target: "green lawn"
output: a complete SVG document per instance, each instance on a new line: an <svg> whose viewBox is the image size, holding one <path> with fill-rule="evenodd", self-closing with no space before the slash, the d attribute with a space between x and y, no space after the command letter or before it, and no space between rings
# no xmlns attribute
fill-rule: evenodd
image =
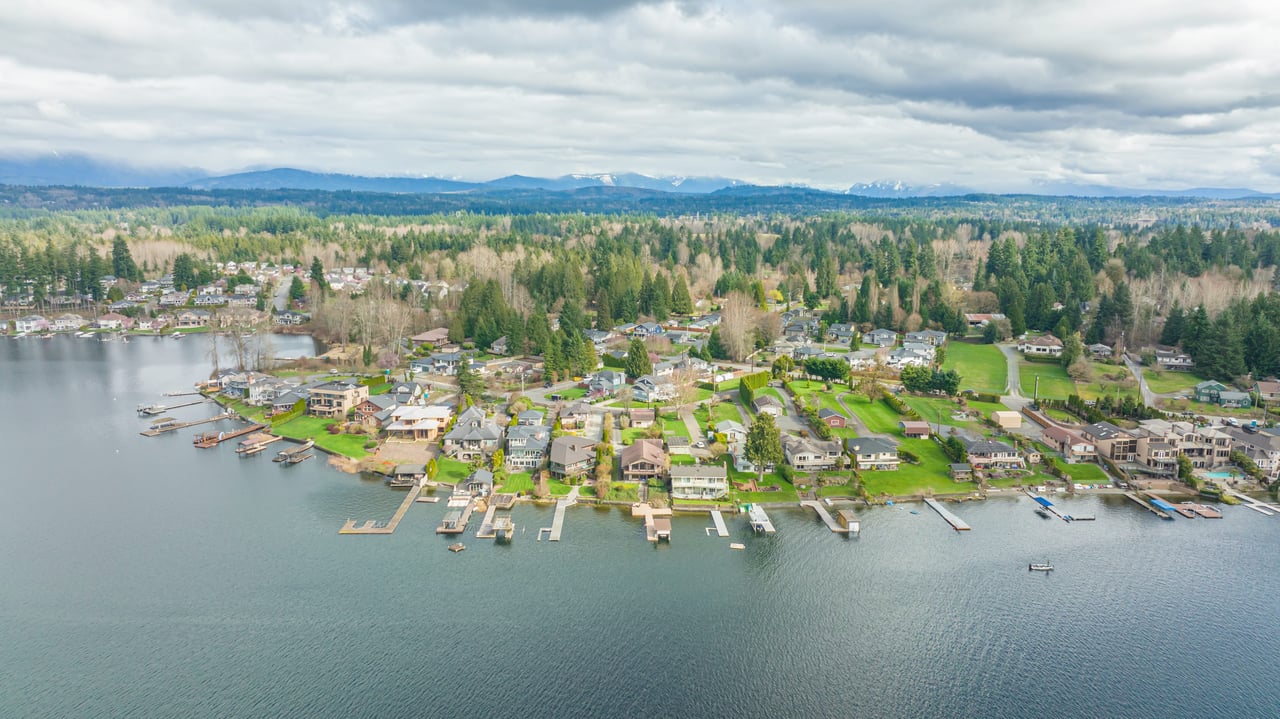
<svg viewBox="0 0 1280 719"><path fill-rule="evenodd" d="M960 389L972 389L979 392L1001 395L1005 393L1007 382L1007 360L998 347L988 344L973 344L953 341L946 344L943 370L956 370L961 376Z"/></svg>
<svg viewBox="0 0 1280 719"><path fill-rule="evenodd" d="M530 472L519 472L508 475L502 484L499 491L506 493L516 493L523 492L529 495L533 490L533 480Z"/></svg>
<svg viewBox="0 0 1280 719"><path fill-rule="evenodd" d="M1061 467L1074 483L1107 483L1108 479L1104 471L1098 465L1091 463L1062 463Z"/></svg>
<svg viewBox="0 0 1280 719"><path fill-rule="evenodd" d="M1160 394L1184 391L1188 391L1205 379L1191 372L1169 371L1153 371L1144 367L1143 375L1151 391Z"/></svg>
<svg viewBox="0 0 1280 719"><path fill-rule="evenodd" d="M258 423L269 423L269 419L266 415L269 408L252 406L240 400L236 400L229 403L227 406L246 418Z"/></svg>
<svg viewBox="0 0 1280 719"><path fill-rule="evenodd" d="M587 391L586 388L578 387L574 387L556 392L561 398L567 401L580 399L585 396Z"/></svg>
<svg viewBox="0 0 1280 719"><path fill-rule="evenodd" d="M569 494L572 489L571 485L566 484L556 479L548 479L547 483L549 491L552 496L564 496Z"/></svg>
<svg viewBox="0 0 1280 719"><path fill-rule="evenodd" d="M671 454L669 458L671 465L697 465L697 459L691 455L677 454Z"/></svg>
<svg viewBox="0 0 1280 719"><path fill-rule="evenodd" d="M1103 396L1131 395L1138 396L1138 386L1132 375L1127 368L1122 365L1112 365L1090 360L1089 365L1091 370L1089 382L1076 382L1077 392L1084 399L1097 399Z"/></svg>
<svg viewBox="0 0 1280 719"><path fill-rule="evenodd" d="M438 472L434 481L450 484L457 484L463 481L472 473L468 464L452 458L445 457L441 457L437 460L438 466Z"/></svg>
<svg viewBox="0 0 1280 719"><path fill-rule="evenodd" d="M293 439L314 439L317 447L336 454L360 460L371 453L364 449L364 445L370 438L365 435L331 435L325 427L335 421L325 418L302 416L274 427L272 431L278 435Z"/></svg>
<svg viewBox="0 0 1280 719"><path fill-rule="evenodd" d="M798 502L798 495L793 485L780 477L775 473L766 473L761 481L756 484L762 488L773 486L781 487L779 491L765 492L758 492L742 491L732 488L733 483L750 482L757 475L749 472L737 472L730 461L726 464L731 485L730 496L735 503L768 502Z"/></svg>
<svg viewBox="0 0 1280 719"><path fill-rule="evenodd" d="M845 411L836 400L836 396L848 390L848 386L836 383L833 390L828 393L825 382L805 380L790 382L788 386L796 396L798 404L804 404L801 400L809 395L816 395L819 399L819 408L829 409L841 415L846 415Z"/></svg>
<svg viewBox="0 0 1280 719"><path fill-rule="evenodd" d="M370 385L369 392L371 396L376 396L386 394L394 385L394 383L386 382L371 386Z"/></svg>
<svg viewBox="0 0 1280 719"><path fill-rule="evenodd" d="M898 496L920 494L928 490L938 493L957 493L970 491L974 485L967 482L955 482L949 477L948 465L950 461L935 442L925 439L905 439L900 441L900 448L920 457L921 463L917 465L902 462L897 471L866 471L861 473L863 485L871 496L886 494Z"/></svg>
<svg viewBox="0 0 1280 719"><path fill-rule="evenodd" d="M1029 398L1036 396L1036 377L1039 376L1039 387L1038 396L1042 398L1066 399L1077 392L1076 386L1063 367L1055 362L1031 362L1019 358L1020 388L1021 394Z"/></svg>
<svg viewBox="0 0 1280 719"><path fill-rule="evenodd" d="M681 436L687 439L691 439L688 428L678 414L674 413L659 415L663 425L664 434Z"/></svg>
<svg viewBox="0 0 1280 719"><path fill-rule="evenodd" d="M898 424L903 418L895 411L882 401L868 402L860 395L851 395L844 398L845 403L867 426L871 432L882 433L892 433L898 431Z"/></svg>
<svg viewBox="0 0 1280 719"><path fill-rule="evenodd" d="M608 491L601 499L609 501L628 502L634 503L639 501L639 485L634 483L624 482L611 482Z"/></svg>

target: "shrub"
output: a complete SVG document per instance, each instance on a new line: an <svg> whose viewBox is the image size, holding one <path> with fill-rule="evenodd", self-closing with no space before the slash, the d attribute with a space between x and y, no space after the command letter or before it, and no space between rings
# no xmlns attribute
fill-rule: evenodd
<svg viewBox="0 0 1280 719"><path fill-rule="evenodd" d="M370 439L364 443L364 449L369 450L375 449L378 445L378 441Z"/></svg>

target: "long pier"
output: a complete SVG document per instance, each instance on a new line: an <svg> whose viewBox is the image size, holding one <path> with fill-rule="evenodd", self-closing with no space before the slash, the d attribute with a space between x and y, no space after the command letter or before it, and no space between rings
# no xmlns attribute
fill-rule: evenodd
<svg viewBox="0 0 1280 719"><path fill-rule="evenodd" d="M1135 492L1131 491L1126 491L1124 495L1144 508L1163 519L1172 520L1172 516L1154 506Z"/></svg>
<svg viewBox="0 0 1280 719"><path fill-rule="evenodd" d="M1066 522L1072 522L1075 518L1070 515L1064 513L1060 510L1049 500L1029 490L1023 492L1044 509Z"/></svg>
<svg viewBox="0 0 1280 719"><path fill-rule="evenodd" d="M655 508L646 503L632 504L632 517L643 516L647 540L655 543L661 539L671 540L671 523L670 518L673 512L670 508Z"/></svg>
<svg viewBox="0 0 1280 719"><path fill-rule="evenodd" d="M210 434L194 439L193 444L198 448L213 448L224 442L267 428L264 424L254 424L247 427L231 432L225 432L214 434Z"/></svg>
<svg viewBox="0 0 1280 719"><path fill-rule="evenodd" d="M719 537L728 537L729 533L722 514L720 510L711 510L710 513L714 526L713 528L708 528L708 536L713 529Z"/></svg>
<svg viewBox="0 0 1280 719"><path fill-rule="evenodd" d="M198 400L168 406L164 405L152 405L140 408L138 413L148 416L153 416L161 414L167 411L204 404L208 401L203 398Z"/></svg>
<svg viewBox="0 0 1280 719"><path fill-rule="evenodd" d="M191 396L203 396L203 393L196 391L188 391L186 392L168 392L164 393L164 396L174 397Z"/></svg>
<svg viewBox="0 0 1280 719"><path fill-rule="evenodd" d="M1245 506L1266 516L1273 516L1277 513L1280 513L1280 507L1266 503L1232 489L1224 488L1225 493L1240 500Z"/></svg>
<svg viewBox="0 0 1280 719"><path fill-rule="evenodd" d="M945 508L941 503L931 498L925 498L924 502L928 505L953 527L957 531L969 531L971 528L968 524Z"/></svg>
<svg viewBox="0 0 1280 719"><path fill-rule="evenodd" d="M204 424L234 418L234 413L228 412L223 413L209 418L186 422L178 422L141 431L140 434L144 436L151 437L158 436L170 432Z"/></svg>
<svg viewBox="0 0 1280 719"><path fill-rule="evenodd" d="M489 503L482 519L481 524L476 534L476 538L494 538L496 534L493 527L494 517L498 507L493 503Z"/></svg>
<svg viewBox="0 0 1280 719"><path fill-rule="evenodd" d="M831 532L848 535L851 531L851 528L840 525L821 502L813 500L800 501L800 507L807 507L815 510L820 518Z"/></svg>
<svg viewBox="0 0 1280 719"><path fill-rule="evenodd" d="M419 490L415 489L409 492L390 520L384 524L377 520L370 520L359 523L353 519L349 519L339 531L339 534L392 534L406 513L408 509L414 502Z"/></svg>
<svg viewBox="0 0 1280 719"><path fill-rule="evenodd" d="M540 530L538 539L541 539L543 531L548 533L548 541L560 541L565 515L567 508L576 504L579 493L579 487L574 486L568 495L557 500L553 520L552 527Z"/></svg>
<svg viewBox="0 0 1280 719"><path fill-rule="evenodd" d="M749 504L747 511L749 524L754 532L760 533L771 534L776 533L776 529L764 509L757 504Z"/></svg>

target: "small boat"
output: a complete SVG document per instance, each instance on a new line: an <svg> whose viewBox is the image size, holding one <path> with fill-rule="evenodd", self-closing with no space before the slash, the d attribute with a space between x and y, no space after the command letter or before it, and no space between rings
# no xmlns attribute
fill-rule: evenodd
<svg viewBox="0 0 1280 719"><path fill-rule="evenodd" d="M729 548L735 550L743 550L746 548L744 543L730 543Z"/></svg>
<svg viewBox="0 0 1280 719"><path fill-rule="evenodd" d="M921 513L917 510L913 510L910 510L910 514L914 515L918 515Z"/></svg>
<svg viewBox="0 0 1280 719"><path fill-rule="evenodd" d="M449 551L456 553L463 551L465 549L465 545L461 543L454 543L448 547Z"/></svg>
<svg viewBox="0 0 1280 719"><path fill-rule="evenodd" d="M1036 514L1046 519L1050 518L1050 514L1042 507L1037 506L1035 509Z"/></svg>
<svg viewBox="0 0 1280 719"><path fill-rule="evenodd" d="M1048 572L1053 571L1054 568L1052 564L1047 562L1041 563L1030 563L1028 566L1029 571L1033 571Z"/></svg>

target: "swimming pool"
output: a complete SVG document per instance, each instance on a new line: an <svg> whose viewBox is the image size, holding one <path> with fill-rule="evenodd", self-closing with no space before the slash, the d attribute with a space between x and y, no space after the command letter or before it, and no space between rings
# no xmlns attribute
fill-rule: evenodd
<svg viewBox="0 0 1280 719"><path fill-rule="evenodd" d="M1239 476L1239 473L1217 471L1219 472L1210 472L1204 473L1204 477L1212 479L1230 479Z"/></svg>

